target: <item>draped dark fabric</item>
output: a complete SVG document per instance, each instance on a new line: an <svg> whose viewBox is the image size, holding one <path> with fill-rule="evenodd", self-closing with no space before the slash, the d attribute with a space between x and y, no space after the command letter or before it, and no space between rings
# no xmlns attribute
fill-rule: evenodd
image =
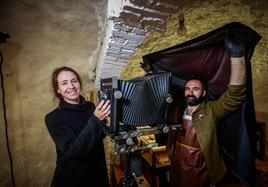
<svg viewBox="0 0 268 187"><path fill-rule="evenodd" d="M181 123L181 116L185 106L183 92L184 81L194 76L198 76L206 80L208 89L206 100L213 100L218 99L221 94L226 90L229 82L230 74L230 58L224 46L224 40L228 34L242 41L246 44L246 62L247 80L246 84L247 90L247 100L241 106L241 107L218 125L218 134L220 149L223 155L226 165L230 172L240 180L253 184L255 183L255 163L256 141L256 124L254 103L252 91L252 82L251 59L256 45L262 37L252 29L247 26L237 22L233 22L194 39L167 49L143 56L143 62L142 66L145 71L159 72L160 71L172 72L171 91L174 101L170 107L169 118L169 123Z"/></svg>

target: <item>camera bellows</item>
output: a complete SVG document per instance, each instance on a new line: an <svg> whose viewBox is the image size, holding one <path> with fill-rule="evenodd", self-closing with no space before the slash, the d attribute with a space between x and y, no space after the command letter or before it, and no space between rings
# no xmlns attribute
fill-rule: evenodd
<svg viewBox="0 0 268 187"><path fill-rule="evenodd" d="M107 99L111 101L111 115L110 113L111 120L110 129L110 133L117 133L123 125L125 128L130 128L138 126L156 126L161 123L165 120L165 116L167 102L167 98L170 97L169 90L169 84L171 73L164 72L160 73L148 74L144 76L129 80L119 80L115 77L105 79L101 79L99 95L99 100L105 100Z"/></svg>
<svg viewBox="0 0 268 187"><path fill-rule="evenodd" d="M164 109L166 102L166 98L169 93L169 80L170 74L166 73L160 74L153 74L138 78L127 81L120 81L120 87L122 94L121 106L122 108L122 115L121 122L126 125L139 126L150 125L154 125L158 123L159 118L163 117L164 113Z"/></svg>

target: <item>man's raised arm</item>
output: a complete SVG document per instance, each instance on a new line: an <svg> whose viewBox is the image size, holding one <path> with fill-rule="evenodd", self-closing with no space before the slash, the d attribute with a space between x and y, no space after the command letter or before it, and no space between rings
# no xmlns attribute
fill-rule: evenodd
<svg viewBox="0 0 268 187"><path fill-rule="evenodd" d="M245 52L245 47L242 42L234 40L229 37L227 37L227 39L225 41L225 46L227 49L231 57L230 59L231 67L231 72L229 84L232 85L242 85L246 83L246 71Z"/></svg>

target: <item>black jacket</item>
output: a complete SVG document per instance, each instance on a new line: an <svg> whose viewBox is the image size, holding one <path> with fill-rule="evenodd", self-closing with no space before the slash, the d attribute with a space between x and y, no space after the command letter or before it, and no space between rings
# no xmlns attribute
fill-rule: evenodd
<svg viewBox="0 0 268 187"><path fill-rule="evenodd" d="M56 145L57 157L57 161L53 181L53 185L56 187L102 187L108 186L108 178L105 157L103 142L103 123L96 117L93 114L95 107L93 103L87 101L81 96L81 104L71 104L67 103L63 100L61 100L58 107L54 110L46 115L45 122L48 130L52 138Z"/></svg>

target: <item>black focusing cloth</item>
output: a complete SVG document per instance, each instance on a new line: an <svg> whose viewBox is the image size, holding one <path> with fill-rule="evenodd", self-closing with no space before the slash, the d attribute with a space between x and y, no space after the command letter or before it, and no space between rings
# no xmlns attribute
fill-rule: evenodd
<svg viewBox="0 0 268 187"><path fill-rule="evenodd" d="M143 66L155 73L161 71L172 72L172 77L171 92L175 101L171 107L169 120L174 123L179 123L185 106L183 92L184 81L194 76L202 77L207 83L207 100L213 100L218 99L221 94L227 89L227 85L230 77L230 58L224 46L224 40L228 34L239 40L244 42L246 46L246 62L247 80L246 84L247 90L247 99L238 110L233 113L219 125L218 132L219 144L224 157L225 162L230 171L240 180L253 184L255 183L255 164L256 142L256 123L254 103L252 91L252 82L251 59L256 45L262 37L249 27L240 23L234 22L225 25L208 33L191 40L167 49L143 56Z"/></svg>

